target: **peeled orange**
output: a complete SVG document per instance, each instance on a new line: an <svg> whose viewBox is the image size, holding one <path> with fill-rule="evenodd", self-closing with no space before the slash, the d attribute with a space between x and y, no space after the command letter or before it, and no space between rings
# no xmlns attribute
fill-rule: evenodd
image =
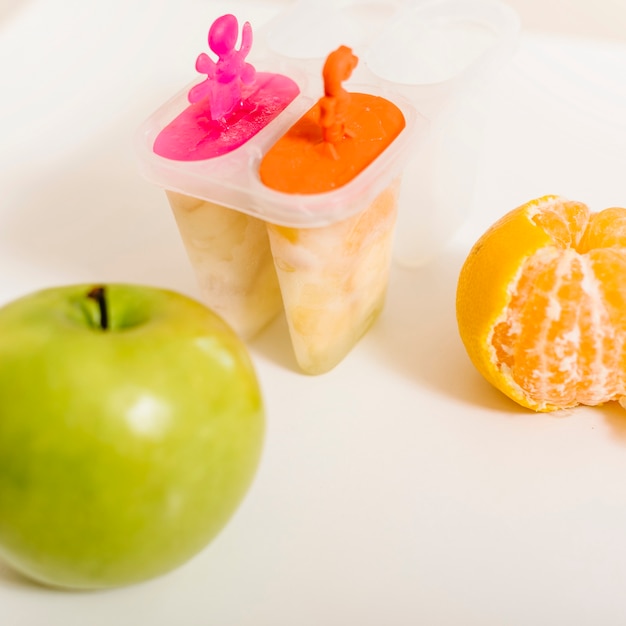
<svg viewBox="0 0 626 626"><path fill-rule="evenodd" d="M459 333L471 360L482 375L497 388L521 405L539 411L547 411L580 405L597 405L626 397L626 208L610 208L593 214L585 204L556 196L545 196L516 208L491 226L472 248L459 274L456 308Z"/></svg>

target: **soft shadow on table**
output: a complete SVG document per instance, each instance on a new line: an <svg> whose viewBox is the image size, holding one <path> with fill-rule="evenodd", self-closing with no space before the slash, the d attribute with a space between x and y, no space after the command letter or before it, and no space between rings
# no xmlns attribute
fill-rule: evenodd
<svg viewBox="0 0 626 626"><path fill-rule="evenodd" d="M614 435L621 443L626 444L626 409L621 406L618 402L611 402L599 409L599 412L602 416Z"/></svg>
<svg viewBox="0 0 626 626"><path fill-rule="evenodd" d="M250 347L253 354L257 354L284 369L299 373L301 372L295 358L284 313L281 313L250 342Z"/></svg>
<svg viewBox="0 0 626 626"><path fill-rule="evenodd" d="M464 402L515 414L526 411L487 383L471 364L458 334L456 319L455 297L458 274L466 255L465 251L451 248L421 267L410 268L393 265L386 306L380 319L372 330L372 343L379 359L383 359L386 366L395 369L397 375L437 390Z"/></svg>
<svg viewBox="0 0 626 626"><path fill-rule="evenodd" d="M23 576L0 560L0 586L26 590L40 589L42 590L49 589Z"/></svg>
<svg viewBox="0 0 626 626"><path fill-rule="evenodd" d="M71 589L49 586L26 577L4 563L0 559L0 587L10 588L14 590L29 593L37 592L43 594L80 594L84 595L93 594L106 593L108 590ZM0 620L2 626L6 625Z"/></svg>

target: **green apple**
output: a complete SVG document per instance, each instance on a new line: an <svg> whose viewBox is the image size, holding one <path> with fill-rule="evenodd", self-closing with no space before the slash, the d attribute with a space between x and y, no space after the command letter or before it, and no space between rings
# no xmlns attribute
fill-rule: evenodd
<svg viewBox="0 0 626 626"><path fill-rule="evenodd" d="M0 307L0 558L27 576L49 585L73 588L100 588L130 584L158 576L182 564L203 549L229 520L252 482L260 458L264 431L264 412L258 382L245 346L224 321L200 303L174 292L144 286L113 284L105 286L74 285L42 290Z"/></svg>

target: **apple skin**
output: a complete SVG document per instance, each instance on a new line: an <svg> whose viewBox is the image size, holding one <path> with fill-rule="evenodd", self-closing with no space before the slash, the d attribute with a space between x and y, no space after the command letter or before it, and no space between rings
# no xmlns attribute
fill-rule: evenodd
<svg viewBox="0 0 626 626"><path fill-rule="evenodd" d="M25 576L50 586L84 589L103 588L141 582L174 569L202 550L229 520L250 486L260 461L264 432L264 410L257 378L244 344L223 320L200 303L174 292L137 285L112 284L105 287L108 329L101 329L99 302L88 296L92 285L74 285L51 288L28 295L0 308L0 557Z"/></svg>

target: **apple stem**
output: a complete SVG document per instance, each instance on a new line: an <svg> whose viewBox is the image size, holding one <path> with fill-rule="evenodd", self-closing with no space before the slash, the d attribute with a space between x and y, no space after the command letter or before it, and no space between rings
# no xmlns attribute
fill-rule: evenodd
<svg viewBox="0 0 626 626"><path fill-rule="evenodd" d="M100 312L100 326L102 330L107 330L109 326L108 314L105 287L103 286L95 286L88 292L87 297L91 298L97 302Z"/></svg>

